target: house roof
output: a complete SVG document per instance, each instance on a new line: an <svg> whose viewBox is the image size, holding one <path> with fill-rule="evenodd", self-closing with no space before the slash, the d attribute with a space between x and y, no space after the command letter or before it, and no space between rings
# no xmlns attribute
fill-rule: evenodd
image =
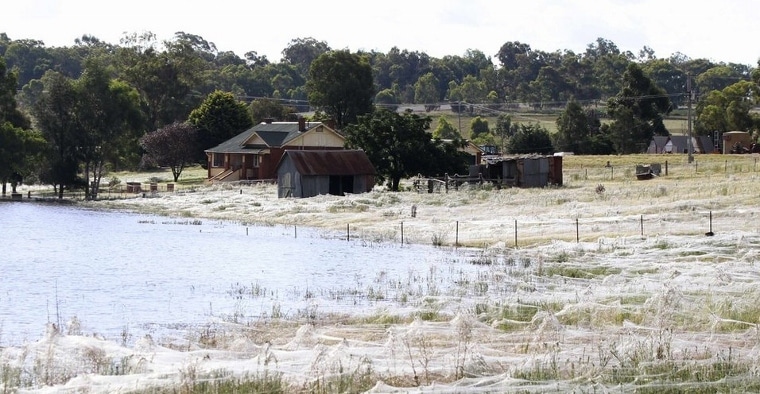
<svg viewBox="0 0 760 394"><path fill-rule="evenodd" d="M289 158L293 163L297 171L302 175L375 175L376 171L365 152L360 150L286 150L277 167L279 168L283 161Z"/></svg>
<svg viewBox="0 0 760 394"><path fill-rule="evenodd" d="M686 148L688 145L689 136L653 136L653 140L656 146L661 148L665 146L668 140L670 140L676 148ZM708 136L693 136L694 150L701 153L709 153L713 151L714 147L711 138Z"/></svg>
<svg viewBox="0 0 760 394"><path fill-rule="evenodd" d="M214 147L205 150L205 152L212 153L255 153L254 151L261 151L271 148L276 148L284 146L291 140L306 132L313 130L320 127L326 127L322 122L304 122L305 129L299 132L299 122L273 122L269 123L263 122L248 129ZM254 144L248 143L256 135L264 142Z"/></svg>

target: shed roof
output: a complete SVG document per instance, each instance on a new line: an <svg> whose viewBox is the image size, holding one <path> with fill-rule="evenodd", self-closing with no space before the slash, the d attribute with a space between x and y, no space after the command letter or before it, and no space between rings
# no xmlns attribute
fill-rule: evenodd
<svg viewBox="0 0 760 394"><path fill-rule="evenodd" d="M293 162L296 169L301 175L374 175L376 171L365 152L361 150L286 150L278 165L278 169L282 162L288 158Z"/></svg>

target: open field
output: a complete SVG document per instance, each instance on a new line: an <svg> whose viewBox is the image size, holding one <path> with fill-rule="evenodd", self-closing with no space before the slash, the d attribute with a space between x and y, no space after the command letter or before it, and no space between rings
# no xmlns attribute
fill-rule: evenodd
<svg viewBox="0 0 760 394"><path fill-rule="evenodd" d="M441 117L445 118L449 122L457 128L461 130L462 135L466 138L471 138L471 132L470 123L475 116L480 116L488 122L489 128L494 129L498 118L498 113L487 113L470 115L466 113L458 114L447 110L441 111L422 112L421 115L425 115L430 116L432 120L430 129L434 131L437 127ZM538 124L545 128L552 134L557 131L556 121L561 110L557 110L552 112L548 111L543 113L523 110L519 110L503 112L512 117L513 123L529 123ZM668 131L673 135L688 135L688 125L686 116L679 113L665 117L664 124ZM608 119L602 119L602 123L608 122Z"/></svg>
<svg viewBox="0 0 760 394"><path fill-rule="evenodd" d="M760 169L756 155L697 155L690 164L685 155L637 155L596 157L568 156L563 159L564 186L540 189L502 189L474 186L442 193L388 192L379 187L369 194L278 200L275 185L179 183L177 191L127 199L82 203L91 208L138 211L181 217L225 220L253 226L308 226L324 229L326 236L344 238L350 225L351 242L378 249L378 259L385 247L401 247L401 243L421 243L450 249L451 260L424 266L425 275L392 279L377 272L377 280L354 292L370 299L383 300L383 306L359 316L279 316L243 322L220 321L189 330L182 344L147 337L131 348L80 333L49 332L38 341L17 349L0 349L0 388L22 387L44 392L232 392L232 388L253 392L435 392L456 393L525 392L757 392L760 388L760 268L760 234L757 223L760 216ZM667 163L668 174L642 182L634 177L635 164ZM123 181L171 180L167 172L147 174L114 174ZM437 271L461 272L450 291L443 292ZM203 170L191 169L182 178L201 179ZM466 275L460 266L477 268Z"/></svg>

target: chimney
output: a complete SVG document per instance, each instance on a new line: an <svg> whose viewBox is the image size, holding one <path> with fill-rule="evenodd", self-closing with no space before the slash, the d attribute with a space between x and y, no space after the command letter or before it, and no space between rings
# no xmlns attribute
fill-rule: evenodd
<svg viewBox="0 0 760 394"><path fill-rule="evenodd" d="M303 117L299 117L298 120L298 131L301 132L305 131L306 129L305 118Z"/></svg>
<svg viewBox="0 0 760 394"><path fill-rule="evenodd" d="M264 118L264 123L268 124L272 124L273 122L273 118L269 117L268 118Z"/></svg>

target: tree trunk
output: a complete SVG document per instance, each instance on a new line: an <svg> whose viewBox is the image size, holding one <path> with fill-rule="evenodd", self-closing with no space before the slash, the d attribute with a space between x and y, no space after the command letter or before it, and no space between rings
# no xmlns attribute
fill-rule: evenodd
<svg viewBox="0 0 760 394"><path fill-rule="evenodd" d="M391 191L399 191L399 189L400 177L396 176L393 176L391 180Z"/></svg>

